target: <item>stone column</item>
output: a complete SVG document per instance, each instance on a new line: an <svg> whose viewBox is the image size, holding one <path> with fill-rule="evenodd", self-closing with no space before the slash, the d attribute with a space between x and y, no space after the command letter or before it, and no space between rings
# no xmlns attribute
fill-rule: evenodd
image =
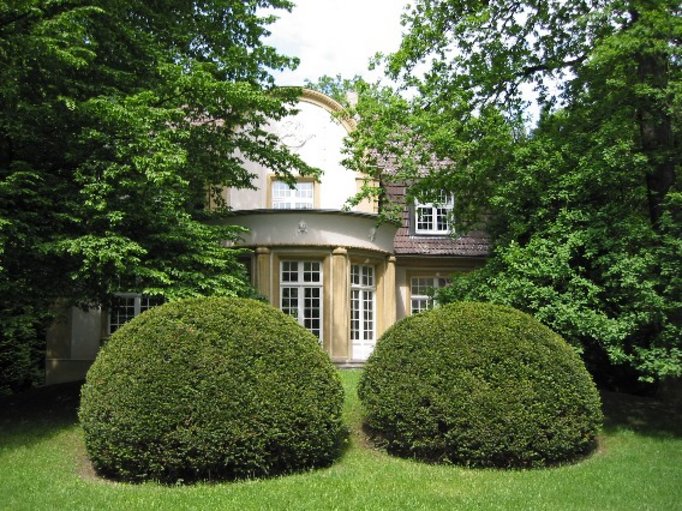
<svg viewBox="0 0 682 511"><path fill-rule="evenodd" d="M346 248L338 247L332 251L332 298L331 303L333 308L331 318L332 316L331 340L330 344L331 350L331 358L335 361L345 361L349 359L350 355L349 314L349 291L348 289L349 281L348 253Z"/></svg>
<svg viewBox="0 0 682 511"><path fill-rule="evenodd" d="M381 331L377 332L379 338L382 333L396 322L396 268L396 257L391 255L386 259L385 268L382 285L383 293L383 305L381 327Z"/></svg>
<svg viewBox="0 0 682 511"><path fill-rule="evenodd" d="M272 296L272 283L270 249L266 247L257 247L256 250L255 286L258 292L267 297L271 304L275 297Z"/></svg>

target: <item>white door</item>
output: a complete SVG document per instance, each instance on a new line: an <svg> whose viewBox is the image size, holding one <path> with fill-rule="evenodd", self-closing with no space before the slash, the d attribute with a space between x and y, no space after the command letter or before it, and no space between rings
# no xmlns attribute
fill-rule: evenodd
<svg viewBox="0 0 682 511"><path fill-rule="evenodd" d="M376 304L375 300L376 290L374 266L365 265L351 265L351 292L350 315L352 351L351 358L355 361L365 361L373 351L376 341L376 323L375 316Z"/></svg>

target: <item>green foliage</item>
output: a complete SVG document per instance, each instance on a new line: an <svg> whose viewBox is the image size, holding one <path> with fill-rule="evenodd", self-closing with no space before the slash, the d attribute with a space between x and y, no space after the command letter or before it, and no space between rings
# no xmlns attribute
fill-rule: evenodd
<svg viewBox="0 0 682 511"><path fill-rule="evenodd" d="M339 73L333 77L326 75L321 76L314 82L306 79L304 83L304 87L318 91L332 98L342 105L347 108L353 108L352 101L349 101L349 94L356 93L358 89L365 86L367 84L358 74L349 79L345 79Z"/></svg>
<svg viewBox="0 0 682 511"><path fill-rule="evenodd" d="M679 243L682 226L673 201L680 194L670 193L663 205L664 213L656 229L651 223L644 176L647 164L633 146L634 132L626 133L623 120L613 114L609 120L595 121L602 107L599 98L584 98L586 105L578 105L543 120L531 140L518 145L505 173L508 179L488 196L494 215L488 227L496 239L496 248L488 266L474 274L454 279L452 287L443 291L439 298L443 303L464 299L486 300L517 307L530 313L558 332L584 353L587 363L602 383L616 386L628 384L615 375L631 372L647 381L679 375L682 370L682 330L679 320L682 292L680 281L682 254ZM623 110L622 115L633 116L635 110ZM605 367L599 361L605 356L610 363Z"/></svg>
<svg viewBox="0 0 682 511"><path fill-rule="evenodd" d="M12 310L3 312L8 316L0 330L0 385L0 396L7 395L27 387L33 382L42 380L39 368L43 366L45 355L45 341L35 337L35 333L38 326L36 320L42 316L30 310Z"/></svg>
<svg viewBox="0 0 682 511"><path fill-rule="evenodd" d="M572 348L555 333L529 316L512 308L473 302L460 302L408 317L396 324L383 335L369 360L357 391L366 411L366 423L393 454L426 460L484 467L535 467L569 461L592 451L602 419L599 395L585 367Z"/></svg>
<svg viewBox="0 0 682 511"><path fill-rule="evenodd" d="M116 332L101 351L89 372L83 390L79 415L89 456L98 472L111 477L132 481L153 479L166 482L267 476L331 464L338 454L344 431L341 419L343 391L336 372L314 337L291 318L261 302L234 298L196 298L159 306L139 316Z"/></svg>
<svg viewBox="0 0 682 511"><path fill-rule="evenodd" d="M9 344L43 338L49 305L59 298L86 305L106 303L115 291L135 291L175 298L205 294L242 295L250 293L245 273L237 259L240 253L225 244L241 233L225 224L224 209L215 192L224 186L248 187L252 177L243 169L243 157L257 161L286 176L295 168L306 174L314 171L262 129L267 120L287 115L297 94L296 89L275 89L269 70L295 66L295 62L260 42L274 18L261 15L260 7L291 9L292 4L284 0L183 2L98 0L89 2L11 0L0 5L0 321L0 337ZM36 326L34 333L19 338L3 326L17 322ZM203 210L209 196L220 206L211 215Z"/></svg>
<svg viewBox="0 0 682 511"><path fill-rule="evenodd" d="M406 33L399 50L386 58L391 77L399 80L399 91L370 89L357 105L362 120L348 143L349 164L385 182L400 181L411 186L413 195L442 190L455 193L455 232L460 235L484 223L495 245L487 267L471 277L453 279L453 287L443 292L441 300L490 300L532 313L585 353L588 361L607 357L610 365L601 377L608 382L613 371L630 371L646 382L682 375L682 264L679 172L682 105L680 37L682 30L679 1L601 0L565 2L419 0L405 16ZM539 110L539 122L532 128L527 114L530 96ZM382 170L382 161L394 162L398 172ZM401 88L417 93L409 100L400 97Z"/></svg>

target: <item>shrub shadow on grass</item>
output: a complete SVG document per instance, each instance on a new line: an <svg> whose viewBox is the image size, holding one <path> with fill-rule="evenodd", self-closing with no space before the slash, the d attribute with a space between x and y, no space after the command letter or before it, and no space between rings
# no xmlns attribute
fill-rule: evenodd
<svg viewBox="0 0 682 511"><path fill-rule="evenodd" d="M69 383L36 388L12 396L0 398L0 447L8 448L28 446L43 440L58 433L65 428L72 426L78 422L77 414L80 398L80 389L83 382Z"/></svg>
<svg viewBox="0 0 682 511"><path fill-rule="evenodd" d="M603 407L605 417L604 426L605 431L611 432L623 429L628 429L647 436L664 437L682 437L682 410L678 404L664 401L651 397L644 397L607 391L601 391Z"/></svg>

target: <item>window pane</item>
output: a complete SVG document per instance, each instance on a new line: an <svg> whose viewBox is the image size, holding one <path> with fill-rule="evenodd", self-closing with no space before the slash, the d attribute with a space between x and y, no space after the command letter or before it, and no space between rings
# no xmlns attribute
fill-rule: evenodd
<svg viewBox="0 0 682 511"><path fill-rule="evenodd" d="M286 261L282 263L282 282L298 282L298 268L297 263L291 262L286 262Z"/></svg>
<svg viewBox="0 0 682 511"><path fill-rule="evenodd" d="M448 210L444 208L436 208L436 229L439 231L448 231L449 229L448 214Z"/></svg>
<svg viewBox="0 0 682 511"><path fill-rule="evenodd" d="M373 339L374 325L374 312L373 308L374 300L374 293L371 291L365 291L364 294L363 306L364 310L364 338L367 340Z"/></svg>
<svg viewBox="0 0 682 511"><path fill-rule="evenodd" d="M303 270L304 282L320 282L320 262L304 262L303 265Z"/></svg>
<svg viewBox="0 0 682 511"><path fill-rule="evenodd" d="M300 199L313 199L313 182L301 182L297 183L295 191L295 196ZM308 202L307 200L302 202Z"/></svg>
<svg viewBox="0 0 682 511"><path fill-rule="evenodd" d="M116 296L112 301L111 307L109 311L109 325L108 323L109 334L112 334L127 322L134 318L138 314L160 304L164 301L162 297L153 297L137 295L130 295L128 296Z"/></svg>
<svg viewBox="0 0 682 511"><path fill-rule="evenodd" d="M351 265L351 301L350 305L351 327L351 340L358 341L372 341L374 338L374 285L375 281L374 276L374 267L367 265Z"/></svg>
<svg viewBox="0 0 682 511"><path fill-rule="evenodd" d="M319 338L320 336L321 311L320 288L304 288L304 297L305 295L303 314L304 312L304 326Z"/></svg>
<svg viewBox="0 0 682 511"><path fill-rule="evenodd" d="M412 314L415 314L425 310L429 309L429 298L414 298L414 296L411 300L411 310Z"/></svg>
<svg viewBox="0 0 682 511"><path fill-rule="evenodd" d="M140 312L143 312L156 306L160 305L165 301L160 297L156 297L142 296L140 299Z"/></svg>
<svg viewBox="0 0 682 511"><path fill-rule="evenodd" d="M124 324L135 316L135 301L134 297L115 297L112 303L110 313L109 332L110 334L114 332Z"/></svg>
<svg viewBox="0 0 682 511"><path fill-rule="evenodd" d="M413 277L411 283L411 291L412 295L428 295L433 285L433 279L428 277Z"/></svg>
<svg viewBox="0 0 682 511"><path fill-rule="evenodd" d="M272 209L312 209L314 200L314 183L309 181L295 183L293 188L290 188L288 184L283 181L277 180L272 182Z"/></svg>
<svg viewBox="0 0 682 511"><path fill-rule="evenodd" d="M432 208L420 207L417 210L417 230L426 230L428 231L433 229L433 225Z"/></svg>
<svg viewBox="0 0 682 511"><path fill-rule="evenodd" d="M351 340L360 340L360 291L355 289L351 290Z"/></svg>
<svg viewBox="0 0 682 511"><path fill-rule="evenodd" d="M298 288L284 287L281 289L282 294L281 305L281 309L284 313L292 316L296 318L298 317Z"/></svg>
<svg viewBox="0 0 682 511"><path fill-rule="evenodd" d="M415 313L432 308L433 306L437 305L433 298L434 291L447 285L450 281L446 278L432 276L427 277L411 277L411 307L412 313Z"/></svg>
<svg viewBox="0 0 682 511"><path fill-rule="evenodd" d="M281 261L280 306L282 311L295 317L305 327L319 338L321 338L322 324L322 276L321 263L317 261Z"/></svg>

